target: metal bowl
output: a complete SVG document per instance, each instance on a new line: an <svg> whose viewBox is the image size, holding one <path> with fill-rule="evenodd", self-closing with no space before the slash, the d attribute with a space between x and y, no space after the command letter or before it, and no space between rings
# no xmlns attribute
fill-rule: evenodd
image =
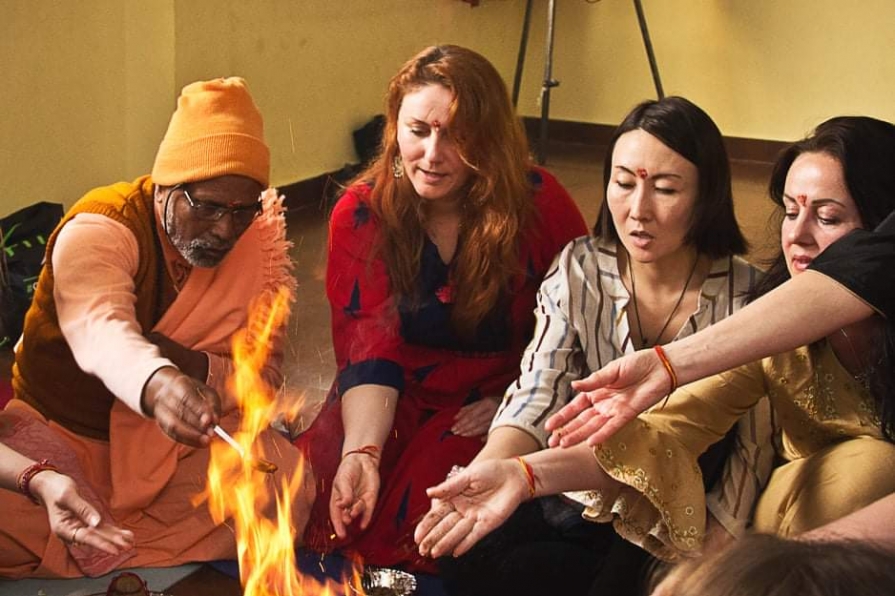
<svg viewBox="0 0 895 596"><path fill-rule="evenodd" d="M408 596L414 593L417 587L416 578L411 574L395 569L376 567L366 567L361 580L362 586L368 596Z"/></svg>

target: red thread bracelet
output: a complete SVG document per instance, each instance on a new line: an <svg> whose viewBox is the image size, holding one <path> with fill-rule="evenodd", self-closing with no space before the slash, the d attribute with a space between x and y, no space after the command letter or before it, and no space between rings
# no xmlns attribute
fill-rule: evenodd
<svg viewBox="0 0 895 596"><path fill-rule="evenodd" d="M377 445L369 444L353 450L346 452L342 457L343 460L349 456L355 454L363 454L371 457L375 459L379 459L380 455L380 449Z"/></svg>
<svg viewBox="0 0 895 596"><path fill-rule="evenodd" d="M676 373L661 345L655 345L654 349L665 369L669 377L671 385L668 393L663 403L663 407L672 393L678 388L678 381Z"/></svg>
<svg viewBox="0 0 895 596"><path fill-rule="evenodd" d="M534 498L536 490L536 477L531 465L520 456L514 458L521 466L526 478L529 490L529 499Z"/></svg>
<svg viewBox="0 0 895 596"><path fill-rule="evenodd" d="M32 464L22 471L18 477L16 483L18 491L26 496L36 504L41 504L39 499L31 492L30 484L34 476L43 471L53 471L58 473L58 469L46 459L39 460L39 462Z"/></svg>

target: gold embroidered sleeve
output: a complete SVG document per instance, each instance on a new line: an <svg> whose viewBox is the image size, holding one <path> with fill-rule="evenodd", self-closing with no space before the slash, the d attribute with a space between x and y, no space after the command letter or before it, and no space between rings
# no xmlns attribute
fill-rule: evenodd
<svg viewBox="0 0 895 596"><path fill-rule="evenodd" d="M705 497L702 477L696 458L720 438L766 393L761 364L757 362L689 385L673 394L664 408L658 407L629 424L607 442L595 448L594 455L599 465L612 477L625 485L613 502L602 502L602 495L593 491L584 516L601 521L612 521L621 535L667 561L699 553L705 529Z"/></svg>

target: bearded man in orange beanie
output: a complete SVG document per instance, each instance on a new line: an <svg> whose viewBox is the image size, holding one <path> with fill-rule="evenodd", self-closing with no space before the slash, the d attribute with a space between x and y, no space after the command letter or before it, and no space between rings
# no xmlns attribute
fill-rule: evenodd
<svg viewBox="0 0 895 596"><path fill-rule="evenodd" d="M31 500L30 480L39 481L41 469L22 472L21 493L0 490L0 577L67 577L104 574L118 567L160 566L237 557L232 529L215 523L204 505L193 504L205 484L214 425L233 431L239 423L235 397L227 390L232 335L246 326L249 305L259 297L294 287L281 199L269 188L269 150L264 140L262 118L242 78L228 78L192 83L183 89L150 175L90 191L70 209L48 241L45 261L17 350L13 374L15 397L0 415L0 441L34 460L43 460L76 480L80 493L99 512L101 519L71 511L45 511ZM297 451L276 433L268 431L259 436L258 447L286 475L298 465ZM262 377L274 388L282 385L283 332L280 328ZM307 517L308 504L298 498L294 514L299 522ZM93 547L98 536L112 545L104 551Z"/></svg>

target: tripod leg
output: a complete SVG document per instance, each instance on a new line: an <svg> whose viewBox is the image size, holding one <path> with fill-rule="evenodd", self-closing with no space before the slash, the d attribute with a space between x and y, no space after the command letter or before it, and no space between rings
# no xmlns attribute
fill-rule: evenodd
<svg viewBox="0 0 895 596"><path fill-rule="evenodd" d="M522 30L512 93L512 98L513 106L517 107L527 48L532 6L534 0L527 0L524 16Z"/></svg>
<svg viewBox="0 0 895 596"><path fill-rule="evenodd" d="M552 79L552 63L553 57L555 13L556 7L555 0L550 0L548 8L548 14L544 79L542 84L540 130L537 152L537 162L542 165L546 163L550 94L551 89L560 83Z"/></svg>
<svg viewBox="0 0 895 596"><path fill-rule="evenodd" d="M660 77L656 60L648 30L645 16L641 2L641 0L634 0L635 7L643 41L646 50L650 68L657 94L658 99L663 99L665 96Z"/></svg>

